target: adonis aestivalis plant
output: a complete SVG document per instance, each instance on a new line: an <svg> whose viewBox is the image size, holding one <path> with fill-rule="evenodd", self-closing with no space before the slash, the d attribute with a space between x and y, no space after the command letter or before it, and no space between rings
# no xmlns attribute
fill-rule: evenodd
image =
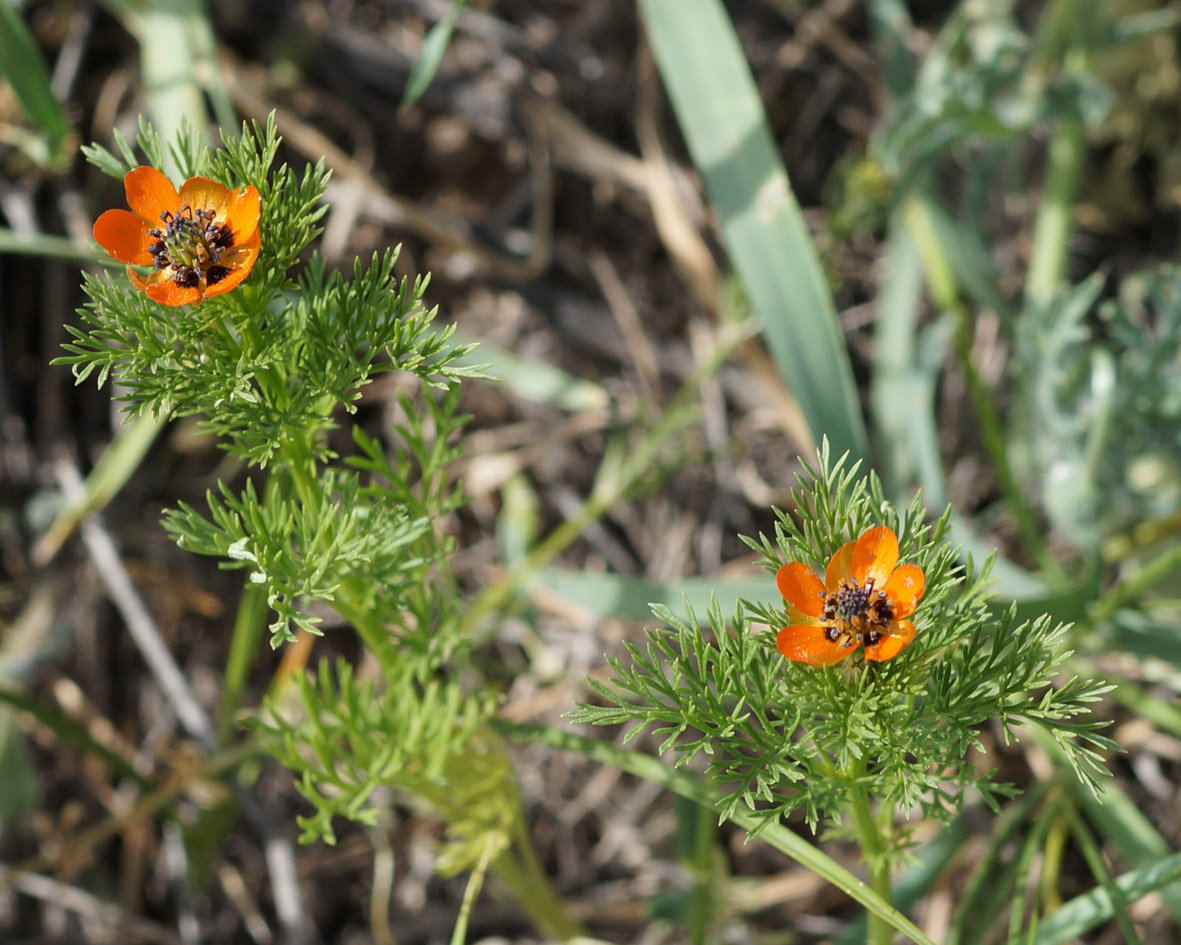
<svg viewBox="0 0 1181 945"><path fill-rule="evenodd" d="M814 828L823 818L857 832L871 869L887 871L897 863L918 814L945 822L960 809L971 787L990 804L1015 790L969 756L985 727L996 726L1008 738L1017 723L1045 729L1063 749L1080 776L1095 789L1107 770L1099 750L1115 747L1099 731L1106 723L1085 718L1107 686L1075 678L1058 686L1055 677L1070 653L1063 637L1068 628L1045 617L1019 622L1014 610L990 607L987 568L962 567L948 537L948 517L929 523L920 500L901 510L886 502L877 479L830 457L825 446L792 495L795 515L777 511L774 536L746 540L768 569L767 594L724 615L716 601L701 621L692 609L653 608L664 626L648 631L644 646L627 645L626 658L608 659L615 674L609 682L587 681L605 704L583 705L574 718L598 724L632 723L631 738L650 725L682 765L704 752L706 774L731 790L722 815L742 814L766 828L801 807Z"/></svg>
<svg viewBox="0 0 1181 945"><path fill-rule="evenodd" d="M472 346L456 344L423 300L427 279L396 275L393 248L335 272L311 250L305 266L298 263L318 231L328 177L322 161L297 172L275 161L280 145L274 117L265 126L247 125L213 151L192 131L166 147L145 122L136 141L142 156L116 134L120 158L98 145L86 149L90 161L121 182L128 208L106 209L94 222L94 239L122 268L83 277L88 301L59 362L71 365L77 378L116 379L128 413L200 417L201 426L252 475L209 489L202 509L181 503L165 514L165 528L181 547L244 572L243 612L232 648L249 667L269 610L272 647L320 635L322 613L337 614L333 632L356 632L369 656L364 674L343 658L298 666L292 685L274 685L272 702L249 712L252 738L289 768L304 799L303 840L333 842L339 817L374 825L398 798L409 796L447 821L446 841L436 862L441 872L472 870L475 889L485 869L504 869L523 904L555 939L570 935L531 851L513 767L503 743L487 730L496 700L461 676L465 641L457 630L464 612L450 564L454 541L442 524L464 501L450 475L465 417L458 410L461 380L479 371L457 363ZM353 421L362 390L387 372L398 372L397 424ZM226 703L225 729L233 732L237 704Z"/></svg>

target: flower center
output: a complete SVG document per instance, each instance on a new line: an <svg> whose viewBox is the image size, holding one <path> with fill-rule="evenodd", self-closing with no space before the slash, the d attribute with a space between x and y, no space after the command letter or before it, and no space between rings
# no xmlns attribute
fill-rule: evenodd
<svg viewBox="0 0 1181 945"><path fill-rule="evenodd" d="M207 285L214 285L230 273L229 267L220 264L222 253L233 245L233 231L228 225L215 223L215 212L207 209L194 209L184 204L176 214L166 210L161 213L162 227L147 231L157 241L148 248L157 269L173 269L173 279L178 286L189 288L197 286L203 276Z"/></svg>
<svg viewBox="0 0 1181 945"><path fill-rule="evenodd" d="M876 644L886 631L895 614L894 605L884 590L875 589L874 581L871 577L864 585L855 579L841 579L836 590L825 595L823 618L828 639L834 642L843 639L847 647L863 642L868 645Z"/></svg>

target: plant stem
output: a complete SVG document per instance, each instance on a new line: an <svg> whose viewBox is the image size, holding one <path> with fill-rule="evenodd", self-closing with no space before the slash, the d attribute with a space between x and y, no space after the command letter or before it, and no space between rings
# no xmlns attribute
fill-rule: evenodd
<svg viewBox="0 0 1181 945"><path fill-rule="evenodd" d="M1074 197L1083 154L1083 126L1079 120L1067 119L1060 123L1050 142L1047 155L1048 164L1043 185L1043 195L1034 226L1030 262L1025 285L1025 302L1032 311L1042 311L1052 302L1064 279Z"/></svg>
<svg viewBox="0 0 1181 945"><path fill-rule="evenodd" d="M726 802L727 796L720 788L682 769L675 768L654 757L625 749L607 741L580 736L570 732L494 718L488 724L504 736L522 742L547 745L557 749L575 751L598 762L614 765L631 774L663 785L675 794L719 810ZM746 831L757 831L759 838L831 883L874 915L878 915L886 925L902 932L918 945L936 945L933 941L875 890L809 842L777 822L768 823L754 812L738 809L729 818Z"/></svg>
<svg viewBox="0 0 1181 945"><path fill-rule="evenodd" d="M583 931L569 918L548 877L537 858L532 841L525 827L524 810L513 824L512 846L492 861L491 869L509 888L540 931L547 936L564 941L582 935Z"/></svg>
<svg viewBox="0 0 1181 945"><path fill-rule="evenodd" d="M1116 585L1099 599L1092 607L1089 615L1092 623L1099 623L1113 615L1116 611L1133 600L1152 586L1172 575L1181 568L1181 546L1177 546L1155 558L1142 567L1132 576Z"/></svg>
<svg viewBox="0 0 1181 945"><path fill-rule="evenodd" d="M221 697L219 701L216 722L219 747L229 742L234 730L234 716L237 711L266 624L267 602L265 591L257 585L246 583L243 587L232 633L229 654L226 661Z"/></svg>
<svg viewBox="0 0 1181 945"><path fill-rule="evenodd" d="M874 818L869 800L861 786L851 778L848 789L849 807L854 827L860 843L862 858L869 870L871 887L884 901L889 902L891 889L889 861L878 825ZM872 911L867 915L868 925L868 935L867 942L871 945L891 945L891 927L882 917Z"/></svg>
<svg viewBox="0 0 1181 945"><path fill-rule="evenodd" d="M904 215L920 253L933 302L938 309L952 315L955 320L955 349L967 386L968 394L986 450L1002 491L1026 545L1051 583L1062 584L1066 578L1049 552L1042 529L1019 487L1009 461L1002 422L989 393L972 360L972 325L968 309L960 299L955 277L944 250L935 233L928 208L918 195L906 199Z"/></svg>

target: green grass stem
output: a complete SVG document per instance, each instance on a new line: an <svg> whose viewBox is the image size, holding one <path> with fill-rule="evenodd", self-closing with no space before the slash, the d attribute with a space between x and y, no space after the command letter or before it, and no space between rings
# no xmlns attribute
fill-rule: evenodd
<svg viewBox="0 0 1181 945"><path fill-rule="evenodd" d="M600 763L613 765L632 775L661 784L673 793L719 810L726 800L723 789L658 758L620 747L608 741L580 736L570 732L494 718L491 725L504 736L515 741L544 745L561 750L574 751ZM919 945L936 945L931 939L871 887L808 841L778 823L768 825L761 823L753 812L737 812L731 820L747 831L758 829L760 839L823 878Z"/></svg>
<svg viewBox="0 0 1181 945"><path fill-rule="evenodd" d="M1008 458L1004 429L997 409L972 360L972 322L967 307L961 302L955 276L934 228L930 213L921 198L914 196L907 199L903 212L922 259L933 303L942 312L949 313L955 320L954 348L966 381L969 396L984 445L1000 487L1026 546L1052 584L1065 584L1065 575L1050 553L1042 527L1020 489Z"/></svg>

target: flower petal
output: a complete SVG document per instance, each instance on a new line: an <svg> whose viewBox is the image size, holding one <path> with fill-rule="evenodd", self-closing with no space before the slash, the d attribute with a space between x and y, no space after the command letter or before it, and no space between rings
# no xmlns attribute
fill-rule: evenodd
<svg viewBox="0 0 1181 945"><path fill-rule="evenodd" d="M93 228L93 235L95 239L109 255L120 262L138 265L151 265L154 261L147 249L157 241L148 235L148 227L140 217L125 210L111 209L100 215Z"/></svg>
<svg viewBox="0 0 1181 945"><path fill-rule="evenodd" d="M247 186L230 193L228 200L225 223L229 225L233 233L234 245L244 244L257 234L260 216L261 202L259 193L253 186Z"/></svg>
<svg viewBox="0 0 1181 945"><path fill-rule="evenodd" d="M134 285L159 304L174 307L186 304L198 304L201 299L201 291L196 287L185 288L177 285L169 270L158 271L146 278L142 277L132 269L128 268L128 277Z"/></svg>
<svg viewBox="0 0 1181 945"><path fill-rule="evenodd" d="M880 589L884 587L897 563L899 552L897 539L893 531L884 525L867 530L860 536L853 551L852 560L853 577L864 584L872 580L876 588Z"/></svg>
<svg viewBox="0 0 1181 945"><path fill-rule="evenodd" d="M826 666L838 662L851 654L856 647L829 640L824 627L817 625L793 625L782 628L778 633L776 643L778 651L787 659L796 662L805 662L814 667Z"/></svg>
<svg viewBox="0 0 1181 945"><path fill-rule="evenodd" d="M167 211L174 213L179 209L179 201L176 189L166 176L154 167L142 166L131 170L125 177L125 189L128 206L140 217L151 225L156 227L161 221L161 214Z"/></svg>
<svg viewBox="0 0 1181 945"><path fill-rule="evenodd" d="M245 245L234 247L222 255L222 261L230 271L221 281L206 286L204 293L206 298L225 293L239 285L249 274L259 254L260 244L259 234L257 229Z"/></svg>
<svg viewBox="0 0 1181 945"><path fill-rule="evenodd" d="M916 631L914 624L908 620L900 620L891 625L891 632L881 637L876 644L866 644L865 649L865 659L875 661L886 661L894 658L913 641Z"/></svg>
<svg viewBox="0 0 1181 945"><path fill-rule="evenodd" d="M908 617L914 612L918 601L923 595L925 588L925 575L917 565L906 564L898 567L890 577L884 588L894 607L894 617L899 618Z"/></svg>
<svg viewBox="0 0 1181 945"><path fill-rule="evenodd" d="M194 210L212 210L215 215L214 219L218 222L224 222L230 193L224 185L205 177L194 177L189 179L182 185L179 195L179 207L187 206Z"/></svg>
<svg viewBox="0 0 1181 945"><path fill-rule="evenodd" d="M831 558L826 570L825 585L829 591L836 591L841 581L849 581L853 578L852 563L852 558L855 542L851 541L845 543Z"/></svg>
<svg viewBox="0 0 1181 945"><path fill-rule="evenodd" d="M792 562L779 569L776 577L777 587L786 601L808 616L819 617L823 614L825 598L825 589L818 576L813 569L799 562Z"/></svg>

